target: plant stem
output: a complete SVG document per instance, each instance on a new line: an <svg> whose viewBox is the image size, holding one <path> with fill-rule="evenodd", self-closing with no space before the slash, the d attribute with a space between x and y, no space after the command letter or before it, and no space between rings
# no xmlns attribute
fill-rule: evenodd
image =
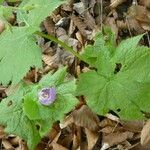
<svg viewBox="0 0 150 150"><path fill-rule="evenodd" d="M40 36L50 40L57 43L63 47L65 49L74 55L81 60L85 62L85 61L82 57L82 56L72 49L72 48L62 41L58 39L52 35L48 35L38 31L34 33Z"/></svg>

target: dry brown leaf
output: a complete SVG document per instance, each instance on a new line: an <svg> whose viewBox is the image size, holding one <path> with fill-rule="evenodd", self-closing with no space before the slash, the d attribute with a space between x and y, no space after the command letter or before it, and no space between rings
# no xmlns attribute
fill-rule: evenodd
<svg viewBox="0 0 150 150"><path fill-rule="evenodd" d="M103 119L99 124L99 126L103 128L107 126L110 126L115 127L116 126L116 122L111 120L107 118Z"/></svg>
<svg viewBox="0 0 150 150"><path fill-rule="evenodd" d="M2 139L2 143L3 147L7 150L10 149L14 149L14 148L10 142L8 142L10 141L6 139Z"/></svg>
<svg viewBox="0 0 150 150"><path fill-rule="evenodd" d="M66 11L71 12L72 10L71 4L67 3L68 4L63 4L61 7L62 10Z"/></svg>
<svg viewBox="0 0 150 150"><path fill-rule="evenodd" d="M109 134L113 132L117 132L117 131L121 130L121 127L117 127L107 126L103 128L100 130L100 131L105 134Z"/></svg>
<svg viewBox="0 0 150 150"><path fill-rule="evenodd" d="M53 150L70 150L57 143L53 143L52 146L53 146Z"/></svg>
<svg viewBox="0 0 150 150"><path fill-rule="evenodd" d="M19 137L17 136L15 137L11 139L10 138L10 142L14 145L19 145L19 143L22 139Z"/></svg>
<svg viewBox="0 0 150 150"><path fill-rule="evenodd" d="M121 20L117 20L116 23L118 28L121 29L127 29L127 23Z"/></svg>
<svg viewBox="0 0 150 150"><path fill-rule="evenodd" d="M84 14L84 21L90 29L94 29L96 25L94 17L88 12L90 11L86 11Z"/></svg>
<svg viewBox="0 0 150 150"><path fill-rule="evenodd" d="M41 44L42 51L44 54L48 54L53 55L54 51L52 48L51 46L50 48L51 42L50 40L49 42L47 42L42 45Z"/></svg>
<svg viewBox="0 0 150 150"><path fill-rule="evenodd" d="M61 130L61 133L57 141L57 143L67 148L71 148L70 147L72 144L73 139L73 135L74 135L72 126L69 126ZM55 142L56 144L56 141Z"/></svg>
<svg viewBox="0 0 150 150"><path fill-rule="evenodd" d="M31 71L30 69L30 73L29 71L26 76L24 78L25 81L30 83L35 82L37 82L39 75L40 75L36 69L32 69Z"/></svg>
<svg viewBox="0 0 150 150"><path fill-rule="evenodd" d="M150 8L150 0L140 0L140 2L139 3L147 7L148 8Z"/></svg>
<svg viewBox="0 0 150 150"><path fill-rule="evenodd" d="M36 147L35 150L45 150L46 144L43 142L39 143Z"/></svg>
<svg viewBox="0 0 150 150"><path fill-rule="evenodd" d="M106 147L106 145L108 149L110 147L118 144L125 141L125 140L130 139L133 137L133 133L131 132L126 131L126 132L113 133L106 136L104 136L102 141L103 145L102 147Z"/></svg>
<svg viewBox="0 0 150 150"><path fill-rule="evenodd" d="M4 131L4 127L0 126L0 139L4 138L5 136L6 135Z"/></svg>
<svg viewBox="0 0 150 150"><path fill-rule="evenodd" d="M79 150L88 150L88 146L86 141L83 141L82 143L81 141L80 148L77 149Z"/></svg>
<svg viewBox="0 0 150 150"><path fill-rule="evenodd" d="M98 139L99 135L98 132L93 132L86 128L85 129L86 136L87 138L88 146L88 150L92 150L92 149L96 143Z"/></svg>
<svg viewBox="0 0 150 150"><path fill-rule="evenodd" d="M69 37L73 34L76 28L73 22L73 20L70 20L70 24L68 34Z"/></svg>
<svg viewBox="0 0 150 150"><path fill-rule="evenodd" d="M49 144L48 142L48 147L51 148L52 148L54 143L58 143L57 142L61 134L61 131L57 133L53 133L56 135L52 135L53 136L52 138L54 139L50 139ZM49 134L50 136L51 136L51 134Z"/></svg>
<svg viewBox="0 0 150 150"><path fill-rule="evenodd" d="M147 145L143 146L140 144L142 143L138 143L133 145L129 148L132 150L150 150L150 145L146 146Z"/></svg>
<svg viewBox="0 0 150 150"><path fill-rule="evenodd" d="M120 120L120 122L123 127L124 128L129 131L134 132L141 132L142 129L144 125L144 121L126 121Z"/></svg>
<svg viewBox="0 0 150 150"><path fill-rule="evenodd" d="M138 5L136 7L136 14L135 18L139 23L144 30L150 31L150 11L145 8L145 7Z"/></svg>
<svg viewBox="0 0 150 150"><path fill-rule="evenodd" d="M86 30L85 30L87 26L86 25L82 20L82 19L78 17L73 14L71 17L71 18L73 21L75 25L75 27L76 25L78 29L85 38L87 35Z"/></svg>
<svg viewBox="0 0 150 150"><path fill-rule="evenodd" d="M44 62L46 64L50 66L53 66L55 57L48 55L42 55L42 59Z"/></svg>
<svg viewBox="0 0 150 150"><path fill-rule="evenodd" d="M127 0L111 0L110 8L111 7L113 9L120 5Z"/></svg>
<svg viewBox="0 0 150 150"><path fill-rule="evenodd" d="M134 30L139 34L145 32L145 30L150 31L150 11L143 6L138 5L134 5L132 6L128 9L127 22L128 23L130 28L132 29L130 30Z"/></svg>
<svg viewBox="0 0 150 150"><path fill-rule="evenodd" d="M74 134L73 139L72 150L76 150L79 146L79 141L78 136Z"/></svg>
<svg viewBox="0 0 150 150"><path fill-rule="evenodd" d="M16 148L14 149L17 150L28 150L27 144L23 141L20 139L19 144L20 145ZM37 149L36 148L36 150L37 150Z"/></svg>
<svg viewBox="0 0 150 150"><path fill-rule="evenodd" d="M148 120L144 126L141 132L141 144L144 145L150 144L150 120Z"/></svg>
<svg viewBox="0 0 150 150"><path fill-rule="evenodd" d="M54 124L51 130L48 134L48 135L50 142L55 141L56 143L60 134L60 128L58 123L54 123ZM55 139L55 140L54 141L54 139Z"/></svg>
<svg viewBox="0 0 150 150"><path fill-rule="evenodd" d="M129 32L130 31L132 31L136 34L141 34L145 32L145 31L140 25L137 20L131 17L129 17L126 19L126 23L128 27Z"/></svg>
<svg viewBox="0 0 150 150"><path fill-rule="evenodd" d="M82 36L79 30L77 33L76 31L76 37L78 41L82 44L82 47L84 45L84 41Z"/></svg>
<svg viewBox="0 0 150 150"><path fill-rule="evenodd" d="M87 105L83 105L82 107L77 110L76 110L72 113L74 121L75 124L79 126L81 126L87 128L92 131L95 131L99 129L98 122L99 124L99 119L96 114L93 113Z"/></svg>
<svg viewBox="0 0 150 150"><path fill-rule="evenodd" d="M51 17L47 17L46 20L45 19L43 23L46 30L48 34L53 35L55 35L55 23L54 23L52 18Z"/></svg>

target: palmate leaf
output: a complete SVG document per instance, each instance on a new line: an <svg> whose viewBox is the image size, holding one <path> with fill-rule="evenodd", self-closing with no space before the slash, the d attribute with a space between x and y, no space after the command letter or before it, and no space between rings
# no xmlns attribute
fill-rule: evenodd
<svg viewBox="0 0 150 150"><path fill-rule="evenodd" d="M18 24L22 23L20 22L24 22L27 24L23 27L11 27L10 30L5 30L0 36L0 44L1 42L0 51L0 68L1 72L0 77L0 83L4 84L8 84L11 80L13 85L14 84L18 83L26 74L29 71L30 67L35 67L39 68L42 67L41 50L37 45L36 42L34 34L37 30L39 30L40 23L49 15L54 11L56 7L65 2L61 0L51 1L53 0L25 0L27 1L23 1L18 10L18 14L16 14L20 16ZM2 7L2 18L4 14L4 11L10 8L11 13L13 9L9 7Z"/></svg>
<svg viewBox="0 0 150 150"><path fill-rule="evenodd" d="M140 119L144 117L141 111L150 112L150 95L149 91L150 87L150 48L142 46L137 46L139 41L142 36L141 35L136 37L128 39L120 43L120 44L115 50L113 55L108 55L110 50L108 48L107 52L102 51L107 49L102 46L98 48L97 57L95 57L95 67L98 71L89 71L80 75L79 80L77 91L78 95L85 95L86 99L87 99L87 103L93 111L101 115L106 113L110 110L114 111L123 119ZM86 50L84 55L86 57ZM118 65L119 63L119 67L117 70ZM91 57L89 56L88 60ZM100 39L96 39L97 41Z"/></svg>
<svg viewBox="0 0 150 150"><path fill-rule="evenodd" d="M64 0L54 0L56 1L52 0L27 0L29 1L22 2L24 3L20 5L20 8L24 9L25 11L21 11L23 12L22 13L18 11L18 15L20 19L20 23L21 21L26 23L26 25L34 27L36 27L35 29L39 27L40 23L48 16L59 6L65 2ZM27 11L26 13L26 9Z"/></svg>
<svg viewBox="0 0 150 150"><path fill-rule="evenodd" d="M14 84L18 83L26 74L30 68L31 67L41 67L42 65L41 56L41 52L40 48L36 45L35 40L28 31L28 28L26 27L13 27L11 31L7 31L7 30L1 34L0 39L1 46L0 47L0 71L1 69L0 78L0 83L4 84L8 84L11 80L13 84Z"/></svg>
<svg viewBox="0 0 150 150"><path fill-rule="evenodd" d="M28 117L31 120L36 122L36 124L40 126L39 133L41 136L41 137L45 135L48 132L55 121L62 120L64 117L64 115L71 111L74 108L78 101L77 100L74 96L74 95L76 88L75 80L69 81L64 81L66 73L66 68L60 68L58 71L53 74L49 74L42 78L37 87L36 85L34 89L25 96L24 101L23 108L25 113ZM38 93L40 89L44 86L45 87L48 87L55 86L57 94L57 97L54 103L49 106L42 106L38 99ZM46 81L47 79L47 83Z"/></svg>
<svg viewBox="0 0 150 150"><path fill-rule="evenodd" d="M65 81L64 83L66 72L66 68L64 67L65 68L61 68L53 74L49 74L45 76L42 78L40 83L35 85L36 84L30 84L30 85L21 82L18 86L17 89L12 89L9 96L5 99L4 98L0 104L0 124L5 126L5 130L7 133L17 135L24 139L27 143L29 148L29 150L34 150L36 145L37 145L41 138L50 130L52 126L55 121L61 121L67 113L74 109L74 108L78 101L74 95L76 88L75 80L69 81ZM54 103L49 106L45 106L40 103L39 100L38 94L41 89L45 87L52 87L50 86L55 86L57 93L56 99Z"/></svg>

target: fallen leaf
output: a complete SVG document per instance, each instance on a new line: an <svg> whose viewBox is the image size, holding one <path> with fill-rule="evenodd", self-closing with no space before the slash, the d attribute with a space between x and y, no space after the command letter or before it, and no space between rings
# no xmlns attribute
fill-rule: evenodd
<svg viewBox="0 0 150 150"><path fill-rule="evenodd" d="M2 143L3 147L7 150L10 149L14 149L14 148L10 142L8 142L10 141L6 139L2 139Z"/></svg>
<svg viewBox="0 0 150 150"><path fill-rule="evenodd" d="M74 122L76 125L84 127L92 131L97 131L99 128L98 122L99 124L99 119L96 114L93 113L87 105L83 105L82 107L77 110L76 110L72 113L74 121Z"/></svg>
<svg viewBox="0 0 150 150"><path fill-rule="evenodd" d="M44 21L43 23L46 30L48 34L53 35L55 35L55 24L52 18L51 17L47 17Z"/></svg>
<svg viewBox="0 0 150 150"><path fill-rule="evenodd" d="M118 144L125 141L125 140L130 139L133 137L133 133L131 132L126 131L126 132L113 133L106 136L104 136L102 141L103 145L102 147L106 147L106 144L108 149L110 147Z"/></svg>
<svg viewBox="0 0 150 150"><path fill-rule="evenodd" d="M134 5L132 6L128 9L127 16L127 23L128 23L130 28L132 29L130 30L133 30L137 32L137 34L143 33L146 31L144 30L149 31L150 31L150 11L143 6L138 5Z"/></svg>
<svg viewBox="0 0 150 150"><path fill-rule="evenodd" d="M98 139L99 135L98 132L93 132L86 128L85 129L86 136L87 138L88 146L88 150L92 150L92 149L96 143Z"/></svg>
<svg viewBox="0 0 150 150"><path fill-rule="evenodd" d="M89 28L93 30L94 29L96 25L94 17L91 15L89 11L85 11L84 16L84 21L87 25Z"/></svg>
<svg viewBox="0 0 150 150"><path fill-rule="evenodd" d="M65 4L62 4L61 9L65 11L70 12L72 11L72 8L70 2L69 2Z"/></svg>
<svg viewBox="0 0 150 150"><path fill-rule="evenodd" d="M141 132L141 144L144 145L150 144L150 120L148 120L144 126Z"/></svg>
<svg viewBox="0 0 150 150"><path fill-rule="evenodd" d="M140 120L142 121L126 121L120 120L120 122L124 129L125 129L132 132L141 132L142 129L144 124L144 121Z"/></svg>
<svg viewBox="0 0 150 150"><path fill-rule="evenodd" d="M111 126L107 126L103 128L100 130L100 131L105 134L108 134L106 135L113 133L111 132L116 132L121 130L123 128L119 127L115 126L116 127Z"/></svg>
<svg viewBox="0 0 150 150"><path fill-rule="evenodd" d="M139 3L147 7L148 8L150 8L150 0L140 0Z"/></svg>
<svg viewBox="0 0 150 150"><path fill-rule="evenodd" d="M116 126L116 122L110 119L106 118L104 118L99 124L99 126L103 128L107 126L110 126L115 127Z"/></svg>
<svg viewBox="0 0 150 150"><path fill-rule="evenodd" d="M120 5L127 0L111 0L110 8L111 7L113 9Z"/></svg>
<svg viewBox="0 0 150 150"><path fill-rule="evenodd" d="M52 146L53 146L53 150L70 150L57 143L53 143Z"/></svg>
<svg viewBox="0 0 150 150"><path fill-rule="evenodd" d="M4 131L4 129L1 125L0 128L0 139L4 138L6 135Z"/></svg>
<svg viewBox="0 0 150 150"><path fill-rule="evenodd" d="M73 14L71 17L71 18L73 21L75 25L75 27L76 25L78 29L85 38L87 36L86 29L87 25L84 23L82 19L78 17Z"/></svg>

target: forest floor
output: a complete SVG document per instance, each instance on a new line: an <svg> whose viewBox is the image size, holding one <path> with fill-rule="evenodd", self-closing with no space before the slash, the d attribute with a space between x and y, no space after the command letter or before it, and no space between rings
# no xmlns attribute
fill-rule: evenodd
<svg viewBox="0 0 150 150"><path fill-rule="evenodd" d="M59 39L67 43L80 53L87 44L92 43L93 35L104 26L109 26L116 34L115 38L117 44L124 39L145 33L145 34L141 42L142 45L150 46L150 38L149 34L150 28L150 0L75 0L71 0L68 4L64 4L55 10L53 14L45 19L41 24L41 28L44 32L55 36ZM81 96L79 106L73 111L67 115L63 123L56 122L53 126L52 130L45 136L37 146L36 150L107 150L150 150L150 144L142 145L140 144L141 132L145 124L145 120L137 121L126 121L122 120L112 113L111 112L105 116L99 116L91 111ZM88 69L88 66L68 52L61 48L57 45L43 38L39 38L38 43L43 49L43 56L42 54L44 70L38 70L32 69L24 79L30 82L36 82L40 79L42 74L45 74L52 70L54 70L63 65L67 65L72 76L78 77L80 73ZM0 127L1 149L10 150L27 150L26 144L20 138L13 135L5 135L3 127ZM6 96L7 87L0 86L0 99ZM15 22L15 17L12 17L12 22ZM150 131L146 130L145 132L149 132L150 135Z"/></svg>

